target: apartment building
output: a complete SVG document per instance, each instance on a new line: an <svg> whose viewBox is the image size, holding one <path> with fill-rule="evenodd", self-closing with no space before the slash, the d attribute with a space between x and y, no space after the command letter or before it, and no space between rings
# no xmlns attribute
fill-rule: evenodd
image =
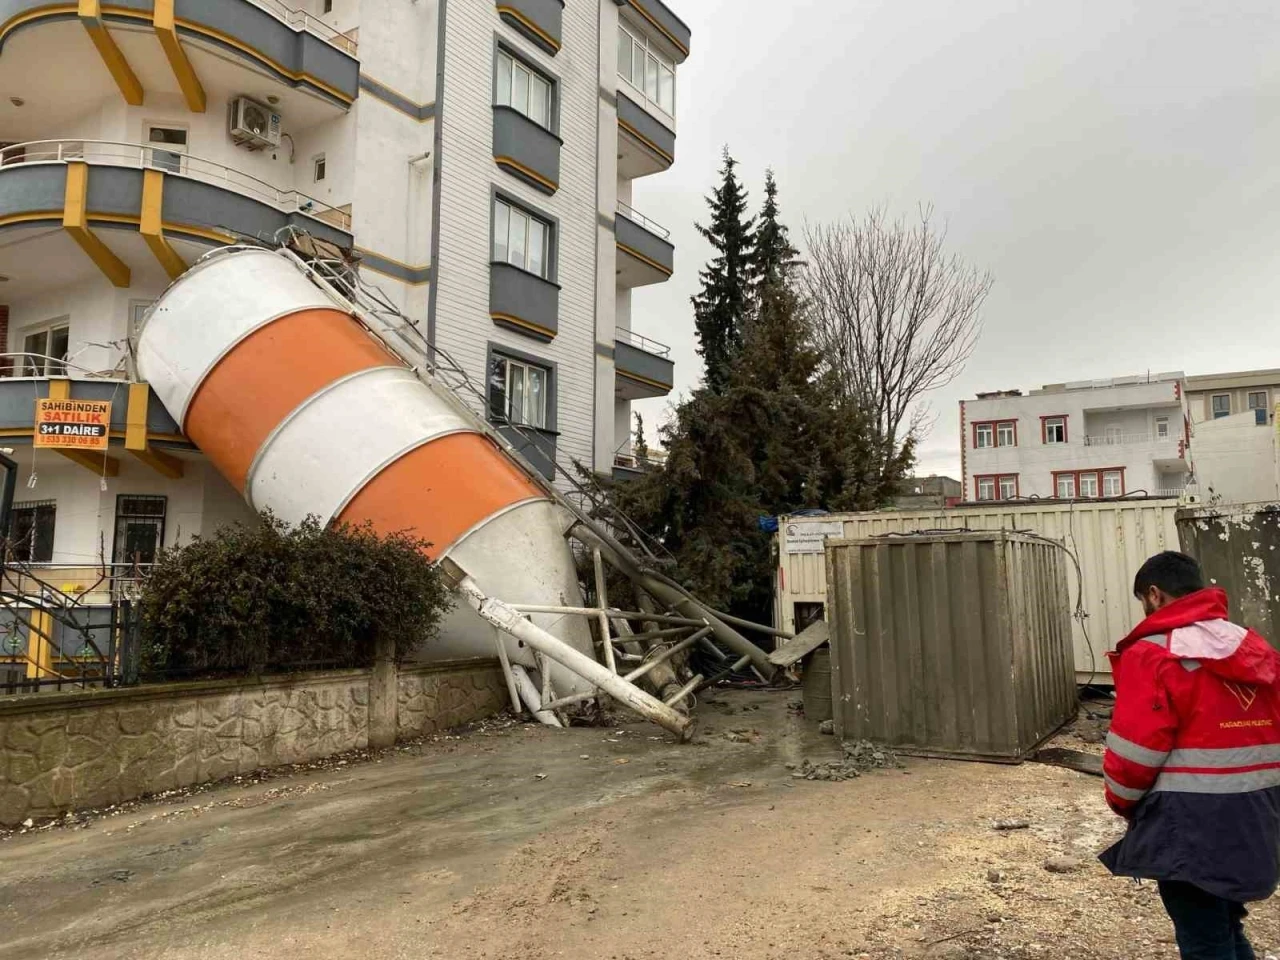
<svg viewBox="0 0 1280 960"><path fill-rule="evenodd" d="M1031 497L1072 499L1180 493L1186 486L1192 468L1189 439L1190 423L1182 373L1047 385L1025 394L1018 390L985 393L960 403L962 478L965 500L1008 500Z"/></svg>
<svg viewBox="0 0 1280 960"><path fill-rule="evenodd" d="M1264 411L1263 416L1269 419L1280 397L1280 369L1255 370L1187 377L1186 384L1189 410L1193 424L1247 413L1257 417L1256 410Z"/></svg>
<svg viewBox="0 0 1280 960"><path fill-rule="evenodd" d="M575 460L607 475L629 452L632 400L669 393L674 379L668 348L647 338L631 307L633 289L670 278L675 255L666 230L637 211L633 181L663 172L675 161L678 72L689 51L690 29L660 0L236 0L80 0L78 8L37 0L10 0L0 13L0 184L0 368L0 444L14 447L22 472L12 529L21 559L69 568L150 560L157 550L248 516L247 508L191 443L146 385L133 382L130 343L152 302L195 258L220 245L299 231L348 255L360 274L462 366L486 398L475 406L537 429L538 443L525 453L548 473ZM103 453L33 449L34 400L44 397L111 401L110 448Z"/></svg>

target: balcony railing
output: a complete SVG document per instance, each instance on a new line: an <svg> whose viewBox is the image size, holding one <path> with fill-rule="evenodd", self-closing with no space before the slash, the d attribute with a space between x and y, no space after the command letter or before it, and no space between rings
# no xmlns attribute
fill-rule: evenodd
<svg viewBox="0 0 1280 960"><path fill-rule="evenodd" d="M1176 439L1171 433L1163 436L1148 434L1115 434L1099 436L1085 436L1085 446L1113 446L1132 445L1165 442L1172 442Z"/></svg>
<svg viewBox="0 0 1280 960"><path fill-rule="evenodd" d="M617 201L617 212L665 241L669 239L670 233L668 229L640 213L622 201Z"/></svg>
<svg viewBox="0 0 1280 960"><path fill-rule="evenodd" d="M76 162L141 169L155 169L230 190L268 204L285 213L301 213L323 221L349 232L351 220L350 212L329 205L296 190L280 188L227 165L156 145L124 142L91 140L45 140L14 144L0 151L0 167L28 163L57 163Z"/></svg>
<svg viewBox="0 0 1280 960"><path fill-rule="evenodd" d="M274 16L292 29L308 32L354 57L358 54L356 38L340 32L307 12L294 9L277 0L251 0L255 5Z"/></svg>
<svg viewBox="0 0 1280 960"><path fill-rule="evenodd" d="M663 344L621 327L616 327L616 339L645 352L663 358L669 358L671 348L667 345Z"/></svg>

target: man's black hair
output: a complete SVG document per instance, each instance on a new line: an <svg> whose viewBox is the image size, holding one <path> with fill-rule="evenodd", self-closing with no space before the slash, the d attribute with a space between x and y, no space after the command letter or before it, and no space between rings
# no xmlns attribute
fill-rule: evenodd
<svg viewBox="0 0 1280 960"><path fill-rule="evenodd" d="M1179 598L1205 587L1203 572L1197 560L1186 554L1174 551L1164 551L1148 559L1137 572L1134 583L1134 596L1141 598L1152 585L1174 598Z"/></svg>

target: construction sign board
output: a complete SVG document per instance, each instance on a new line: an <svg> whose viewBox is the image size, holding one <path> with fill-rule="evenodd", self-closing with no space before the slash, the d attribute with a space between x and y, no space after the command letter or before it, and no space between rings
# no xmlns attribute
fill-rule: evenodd
<svg viewBox="0 0 1280 960"><path fill-rule="evenodd" d="M111 414L111 401L65 399L36 399L34 446L50 448L72 448L84 450L104 451L108 449Z"/></svg>

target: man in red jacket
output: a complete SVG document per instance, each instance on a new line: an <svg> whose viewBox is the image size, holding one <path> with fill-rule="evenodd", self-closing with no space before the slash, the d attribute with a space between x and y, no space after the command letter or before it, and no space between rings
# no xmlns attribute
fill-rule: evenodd
<svg viewBox="0 0 1280 960"><path fill-rule="evenodd" d="M1244 903L1268 898L1275 891L1280 873L1280 655L1257 633L1228 621L1227 594L1217 587L1205 589L1200 565L1186 554L1166 552L1150 558L1137 573L1133 589L1148 615L1110 654L1117 698L1104 763L1107 802L1130 823L1124 837L1100 858L1117 875L1156 880L1183 958L1190 960L1256 960L1243 928Z"/></svg>

